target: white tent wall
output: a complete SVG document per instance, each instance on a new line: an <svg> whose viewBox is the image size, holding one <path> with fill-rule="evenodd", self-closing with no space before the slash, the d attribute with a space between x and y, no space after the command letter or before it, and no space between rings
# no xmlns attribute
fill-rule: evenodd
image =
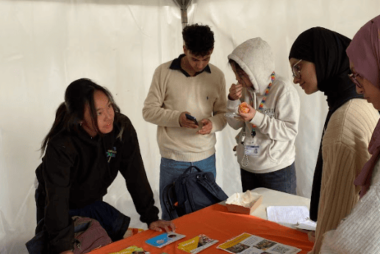
<svg viewBox="0 0 380 254"><path fill-rule="evenodd" d="M160 156L156 140L156 126L145 122L142 117L143 102L147 94L154 70L161 63L172 60L182 52L181 21L180 10L172 0L94 0L81 1L46 0L0 0L0 7L0 182L0 254L27 253L24 243L34 235L35 213L34 193L35 169L41 161L39 148L42 140L53 123L56 108L62 102L65 89L70 82L78 78L87 77L108 88L113 94L123 113L130 118L136 129L147 174L158 204L158 183ZM236 81L227 63L227 56L237 45L250 38L260 36L272 46L275 56L277 73L290 79L291 75L287 57L292 43L300 32L314 26L322 26L339 32L350 37L367 21L380 13L380 2L376 0L371 1L337 0L260 0L197 0L188 9L189 23L201 23L210 25L215 34L215 49L210 61L226 73L227 91L231 83ZM297 189L299 195L310 197L312 178L327 106L322 92L307 97L300 88L296 86L301 99L301 117L296 145ZM227 126L223 131L217 134L217 182L229 194L241 191L239 167L232 150L235 143L236 132ZM123 179L120 174L110 188L105 200L132 218L131 227L146 227L140 222Z"/></svg>

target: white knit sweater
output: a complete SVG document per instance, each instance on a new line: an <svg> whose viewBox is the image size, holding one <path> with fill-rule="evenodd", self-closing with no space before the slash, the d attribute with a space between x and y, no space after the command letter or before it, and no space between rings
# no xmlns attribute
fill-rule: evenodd
<svg viewBox="0 0 380 254"><path fill-rule="evenodd" d="M326 254L333 254L340 253L344 254L373 253L380 253L380 160L378 160L373 173L372 183L369 190L359 202L350 215L346 217L346 219L342 221L336 230L331 230L325 234L323 244L321 249L321 253Z"/></svg>
<svg viewBox="0 0 380 254"><path fill-rule="evenodd" d="M347 102L334 112L328 124L322 143L323 168L317 226L314 247L311 253L320 253L320 249L322 244L323 234L330 230L336 229L342 219L346 217L352 210L358 201L360 188L353 184L354 180L364 165L370 158L368 147L371 136L379 118L379 114L372 105L362 99L353 99Z"/></svg>

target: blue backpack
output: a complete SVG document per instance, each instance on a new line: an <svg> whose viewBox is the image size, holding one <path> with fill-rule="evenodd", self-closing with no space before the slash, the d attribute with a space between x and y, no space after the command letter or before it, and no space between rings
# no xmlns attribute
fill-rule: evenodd
<svg viewBox="0 0 380 254"><path fill-rule="evenodd" d="M171 219L177 218L181 216L201 209L219 202L226 200L228 197L222 189L216 184L213 172L204 172L195 166L190 166L185 172L176 179L175 182L166 186L163 191L163 202L165 207L161 209L166 209ZM197 172L191 172L193 168Z"/></svg>

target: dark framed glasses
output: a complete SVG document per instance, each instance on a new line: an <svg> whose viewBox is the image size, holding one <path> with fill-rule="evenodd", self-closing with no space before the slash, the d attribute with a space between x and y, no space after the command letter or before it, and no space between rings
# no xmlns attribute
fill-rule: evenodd
<svg viewBox="0 0 380 254"><path fill-rule="evenodd" d="M359 81L355 78L360 77L362 77L357 73L351 73L353 74L348 74L348 75L351 80L357 87L362 88L362 86Z"/></svg>
<svg viewBox="0 0 380 254"><path fill-rule="evenodd" d="M301 59L295 63L292 68L292 73L294 78L300 78L301 76L301 66L300 68L299 63L303 60Z"/></svg>

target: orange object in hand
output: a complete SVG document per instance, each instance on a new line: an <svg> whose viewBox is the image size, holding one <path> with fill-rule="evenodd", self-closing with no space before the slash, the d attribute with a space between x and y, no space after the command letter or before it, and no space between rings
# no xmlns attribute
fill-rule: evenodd
<svg viewBox="0 0 380 254"><path fill-rule="evenodd" d="M243 113L247 113L249 112L249 108L247 103L246 102L242 102L239 106L239 112Z"/></svg>

